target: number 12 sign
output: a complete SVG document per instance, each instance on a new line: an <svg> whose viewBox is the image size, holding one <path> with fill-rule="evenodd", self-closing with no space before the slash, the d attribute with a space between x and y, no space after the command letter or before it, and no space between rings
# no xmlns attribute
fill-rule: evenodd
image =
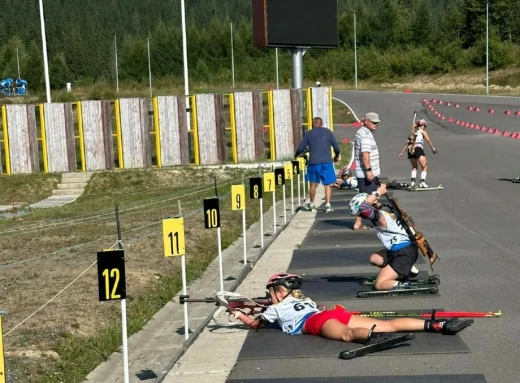
<svg viewBox="0 0 520 383"><path fill-rule="evenodd" d="M111 251L97 252L98 277L99 293L99 301L104 301L126 299L126 286L125 265L124 250L111 250Z"/></svg>
<svg viewBox="0 0 520 383"><path fill-rule="evenodd" d="M163 219L163 232L164 252L166 257L174 256L178 256L185 255L185 245L184 226L184 222L182 217L175 218Z"/></svg>

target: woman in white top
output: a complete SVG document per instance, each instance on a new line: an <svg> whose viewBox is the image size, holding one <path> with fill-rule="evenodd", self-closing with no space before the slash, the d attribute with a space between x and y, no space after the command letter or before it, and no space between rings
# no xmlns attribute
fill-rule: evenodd
<svg viewBox="0 0 520 383"><path fill-rule="evenodd" d="M389 290L403 287L406 283L406 279L417 276L418 272L414 265L418 258L418 249L415 243L411 240L406 231L394 215L380 209L381 205L376 201L380 197L387 193L386 184L381 184L375 192L370 195L366 193L361 193L353 197L349 204L351 215L358 216L370 220L374 225L379 239L384 247L384 249L371 255L370 262L381 269L376 279L374 286L376 290Z"/></svg>
<svg viewBox="0 0 520 383"><path fill-rule="evenodd" d="M417 331L439 332L445 334L453 334L470 325L474 320L460 320L456 318L444 319L432 319L398 318L387 320L382 320L356 315L348 311L342 305L335 305L330 309L321 311L311 299L304 296L301 290L302 278L297 275L285 273L276 273L268 281L266 285L271 304L259 317L255 318L245 314L238 310L231 310L231 314L248 326L255 329L261 328L270 323L277 323L284 332L291 335L305 334L321 336L330 339L348 342L357 342L367 344L374 344L386 338L380 333L387 333Z"/></svg>
<svg viewBox="0 0 520 383"><path fill-rule="evenodd" d="M427 160L424 151L424 140L427 141L433 153L434 154L438 153L438 149L435 149L426 131L427 123L425 119L419 119L412 127L413 133L407 140L398 157L402 158L405 150L408 149L408 158L412 166L411 177L411 186L416 187L417 166L418 162L421 167L421 179L419 187L424 188L429 187L426 183L427 169Z"/></svg>

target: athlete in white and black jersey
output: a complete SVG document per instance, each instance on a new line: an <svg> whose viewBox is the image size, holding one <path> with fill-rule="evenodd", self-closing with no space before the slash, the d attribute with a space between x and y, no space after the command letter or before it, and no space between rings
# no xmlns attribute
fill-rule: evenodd
<svg viewBox="0 0 520 383"><path fill-rule="evenodd" d="M321 336L328 339L350 342L357 342L367 344L376 344L385 339L384 333L419 331L437 332L447 334L455 334L471 324L474 320L451 318L435 319L397 318L386 320L364 317L354 314L341 305L335 305L329 309L319 311L315 304L310 298L306 298L301 290L302 278L298 275L281 272L270 277L266 285L272 306L268 307L260 317L252 317L238 310L229 310L236 318L251 328L258 329L263 327L268 323L278 323L280 328L286 333L293 335L302 334Z"/></svg>
<svg viewBox="0 0 520 383"><path fill-rule="evenodd" d="M412 166L411 177L411 186L416 187L417 166L418 162L421 167L421 179L419 187L424 188L429 187L426 183L427 171L427 160L424 151L424 140L427 141L433 153L434 154L438 153L438 149L435 149L426 131L427 123L425 119L419 119L412 127L413 134L409 136L399 155L400 159L408 148L408 158Z"/></svg>
<svg viewBox="0 0 520 383"><path fill-rule="evenodd" d="M418 258L418 248L411 240L406 231L400 224L394 215L380 209L377 199L387 193L386 184L381 184L376 191L370 195L366 193L361 193L352 198L350 202L350 210L352 215L361 217L372 221L375 226L378 237L385 248L378 252L371 255L370 260L372 264L381 268L375 282L374 288L377 290L389 290L395 288L401 288L408 278L416 276L418 272L414 265Z"/></svg>

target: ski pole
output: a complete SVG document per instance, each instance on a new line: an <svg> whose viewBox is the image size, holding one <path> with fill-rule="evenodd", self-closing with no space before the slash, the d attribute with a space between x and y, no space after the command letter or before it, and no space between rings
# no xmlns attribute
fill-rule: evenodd
<svg viewBox="0 0 520 383"><path fill-rule="evenodd" d="M374 318L387 317L411 317L430 318L432 314L429 312L412 312L376 311L371 311L367 312L363 311L352 311L351 313L354 315L358 315L362 317L370 317ZM450 317L463 318L468 317L475 318L479 318L500 317L502 314L501 309L497 312L479 312L437 311L435 313L435 317L443 317L441 318Z"/></svg>

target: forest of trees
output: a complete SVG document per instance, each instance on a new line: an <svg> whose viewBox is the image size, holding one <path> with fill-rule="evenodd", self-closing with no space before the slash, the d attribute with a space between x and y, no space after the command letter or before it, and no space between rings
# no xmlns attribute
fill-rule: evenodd
<svg viewBox="0 0 520 383"><path fill-rule="evenodd" d="M486 0L338 0L339 14L339 49L309 49L305 56L305 77L329 81L333 79L352 81L354 76L354 42L352 9L357 13L358 78L384 81L396 76L442 73L485 66ZM114 57L114 36L117 36L119 81L131 84L148 81L147 39L150 38L151 58L154 80L165 84L178 85L183 83L182 39L180 16L180 0L44 0L51 85L55 89L63 89L67 81L79 86L96 83L115 84ZM236 81L246 83L274 82L274 49L257 49L252 43L251 0L186 0L188 51L190 82L212 84L231 83L231 67L230 21L233 20L235 69ZM32 0L4 0L3 16L0 25L0 76L16 78L18 73L16 55L18 48L22 77L28 80L31 91L44 88L43 66L38 1ZM520 2L516 0L490 0L490 70L520 65ZM280 51L280 75L283 83L290 84L291 66L289 55ZM305 28L320 28L320 19Z"/></svg>

